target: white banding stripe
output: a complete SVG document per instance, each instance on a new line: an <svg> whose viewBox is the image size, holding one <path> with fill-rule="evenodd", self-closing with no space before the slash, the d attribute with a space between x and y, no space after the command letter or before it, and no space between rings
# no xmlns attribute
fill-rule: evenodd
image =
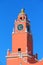
<svg viewBox="0 0 43 65"><path fill-rule="evenodd" d="M28 54L23 52L23 53L12 53L12 55L14 54L16 56L10 56L6 56L6 58L16 58L21 57L19 58L27 57L27 56L31 58L32 58L32 56ZM39 60L35 58L36 62L37 61Z"/></svg>

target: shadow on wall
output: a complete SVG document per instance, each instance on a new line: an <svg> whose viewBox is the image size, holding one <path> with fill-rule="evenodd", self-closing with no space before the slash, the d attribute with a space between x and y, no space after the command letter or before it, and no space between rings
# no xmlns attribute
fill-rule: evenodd
<svg viewBox="0 0 43 65"><path fill-rule="evenodd" d="M24 65L43 65L43 60L40 60L36 63L31 64L29 63L24 63L23 61Z"/></svg>

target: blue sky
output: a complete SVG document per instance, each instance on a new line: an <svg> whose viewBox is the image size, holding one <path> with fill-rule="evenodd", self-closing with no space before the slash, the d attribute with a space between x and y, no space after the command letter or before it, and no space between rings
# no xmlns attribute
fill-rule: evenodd
<svg viewBox="0 0 43 65"><path fill-rule="evenodd" d="M25 8L25 12L27 13L28 17L29 20L30 18L31 28L31 29L33 37L33 50L34 54L38 53L38 58L39 60L43 58L43 0L0 0L0 65L6 65L6 58L5 58L7 51L8 47L11 51L12 49L12 32L14 25L14 20L18 18L17 17L19 13L22 8Z"/></svg>

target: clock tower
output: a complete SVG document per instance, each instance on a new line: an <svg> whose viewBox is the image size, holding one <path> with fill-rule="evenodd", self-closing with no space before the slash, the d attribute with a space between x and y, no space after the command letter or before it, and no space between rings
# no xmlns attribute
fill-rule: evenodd
<svg viewBox="0 0 43 65"><path fill-rule="evenodd" d="M12 34L12 51L11 53L9 49L7 52L7 57L6 55L7 59L7 65L15 65L13 64L17 65L21 65L19 64L22 63L22 60L28 63L36 63L38 61L37 58L37 53L35 56L33 53L33 43L32 34L30 28L30 22L27 17L27 16L24 11L24 9L22 9L18 16L17 20L15 20L14 24L15 22L14 27ZM24 65L24 64L23 63L23 65Z"/></svg>

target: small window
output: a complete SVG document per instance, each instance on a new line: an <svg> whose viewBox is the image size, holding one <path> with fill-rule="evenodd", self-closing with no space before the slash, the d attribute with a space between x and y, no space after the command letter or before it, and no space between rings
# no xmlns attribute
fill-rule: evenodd
<svg viewBox="0 0 43 65"><path fill-rule="evenodd" d="M19 18L22 20L22 17Z"/></svg>
<svg viewBox="0 0 43 65"><path fill-rule="evenodd" d="M18 48L18 51L21 51L21 48Z"/></svg>

